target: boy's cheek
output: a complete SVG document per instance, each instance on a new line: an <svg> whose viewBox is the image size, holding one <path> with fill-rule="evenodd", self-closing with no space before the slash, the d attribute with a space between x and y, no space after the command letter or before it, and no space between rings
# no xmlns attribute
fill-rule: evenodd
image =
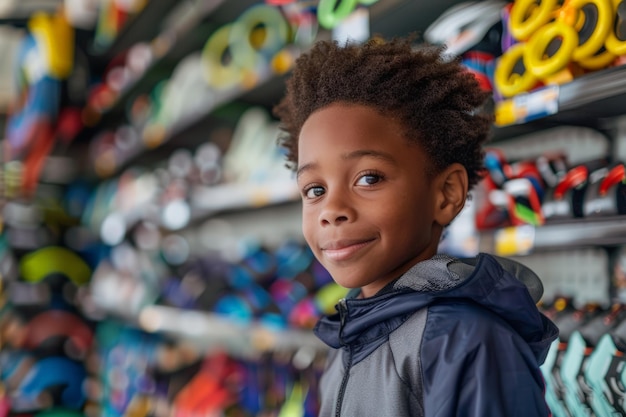
<svg viewBox="0 0 626 417"><path fill-rule="evenodd" d="M307 212L307 210L304 210L302 216L302 229L303 235L307 243L311 244L314 235L315 229L313 218L314 218L312 214Z"/></svg>
<svg viewBox="0 0 626 417"><path fill-rule="evenodd" d="M315 242L311 235L305 230L303 228L303 235L306 242L313 252L316 257L318 256L317 245L315 245Z"/></svg>
<svg viewBox="0 0 626 417"><path fill-rule="evenodd" d="M302 229L305 241L313 253L313 254L321 263L321 258L319 249L313 234L311 230L308 230L306 226Z"/></svg>

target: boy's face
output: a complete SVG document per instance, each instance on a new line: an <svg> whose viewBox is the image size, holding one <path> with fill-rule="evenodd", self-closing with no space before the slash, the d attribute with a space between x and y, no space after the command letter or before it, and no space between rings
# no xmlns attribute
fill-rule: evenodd
<svg viewBox="0 0 626 417"><path fill-rule="evenodd" d="M397 120L382 115L371 108L359 105L332 104L312 114L304 124L299 137L298 170L297 182L303 198L303 233L314 254L340 285L349 288L362 287L363 297L371 296L412 267L416 262L430 258L436 253L442 227L434 220L439 201L434 179L426 174L429 159L419 145L408 143Z"/></svg>

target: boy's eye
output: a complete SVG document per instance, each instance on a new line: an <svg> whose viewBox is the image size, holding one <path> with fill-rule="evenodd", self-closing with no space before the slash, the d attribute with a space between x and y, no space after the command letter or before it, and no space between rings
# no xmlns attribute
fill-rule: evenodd
<svg viewBox="0 0 626 417"><path fill-rule="evenodd" d="M357 182L357 185L372 185L376 184L382 180L382 176L377 174L367 174L360 177Z"/></svg>
<svg viewBox="0 0 626 417"><path fill-rule="evenodd" d="M323 187L315 186L309 188L305 190L305 194L306 198L312 199L320 196L324 194L325 191Z"/></svg>

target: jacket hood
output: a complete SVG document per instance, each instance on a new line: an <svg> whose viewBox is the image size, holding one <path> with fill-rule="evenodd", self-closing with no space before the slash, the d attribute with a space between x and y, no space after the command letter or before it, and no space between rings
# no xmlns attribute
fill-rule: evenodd
<svg viewBox="0 0 626 417"><path fill-rule="evenodd" d="M385 341L387 336L416 311L438 301L459 299L476 303L493 312L508 322L529 345L539 363L543 363L551 343L558 335L558 328L538 310L536 305L543 293L543 288L540 280L533 271L521 264L512 260L482 253L474 258L460 259L439 255L415 265L395 282L392 289L369 298L357 299L354 291L337 305L338 313L324 317L318 322L314 331L319 338L332 348L350 345L361 347L370 352Z"/></svg>

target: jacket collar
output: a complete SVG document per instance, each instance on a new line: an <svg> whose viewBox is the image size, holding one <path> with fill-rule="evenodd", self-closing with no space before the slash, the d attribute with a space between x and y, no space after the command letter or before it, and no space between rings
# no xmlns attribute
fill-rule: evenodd
<svg viewBox="0 0 626 417"><path fill-rule="evenodd" d="M504 318L529 344L537 357L543 360L551 340L559 333L556 327L539 312L535 304L541 296L541 282L531 270L516 262L486 254L479 254L475 259L464 260L440 256L418 263L395 282L392 291L364 299L348 298L337 306L337 313L320 319L314 330L319 338L333 348L349 345L362 346L383 340L414 312L439 300L446 299L462 299L475 302Z"/></svg>

